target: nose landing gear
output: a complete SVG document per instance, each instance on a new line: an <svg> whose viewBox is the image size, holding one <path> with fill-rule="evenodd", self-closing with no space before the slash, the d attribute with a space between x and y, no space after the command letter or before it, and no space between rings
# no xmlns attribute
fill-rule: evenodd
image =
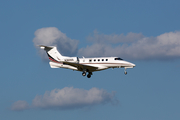
<svg viewBox="0 0 180 120"><path fill-rule="evenodd" d="M127 72L126 69L125 67L124 73L126 76Z"/></svg>

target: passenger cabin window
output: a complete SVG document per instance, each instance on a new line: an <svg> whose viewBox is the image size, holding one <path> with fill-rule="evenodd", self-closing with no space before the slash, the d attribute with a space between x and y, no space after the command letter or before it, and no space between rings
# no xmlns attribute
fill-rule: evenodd
<svg viewBox="0 0 180 120"><path fill-rule="evenodd" d="M104 61L104 59L101 60Z"/></svg>
<svg viewBox="0 0 180 120"><path fill-rule="evenodd" d="M124 59L118 58L113 59L116 60L122 60Z"/></svg>
<svg viewBox="0 0 180 120"><path fill-rule="evenodd" d="M100 59L97 60L100 61Z"/></svg>
<svg viewBox="0 0 180 120"><path fill-rule="evenodd" d="M108 59L105 60L108 61Z"/></svg>
<svg viewBox="0 0 180 120"><path fill-rule="evenodd" d="M96 60L97 59L94 59L94 63Z"/></svg>
<svg viewBox="0 0 180 120"><path fill-rule="evenodd" d="M90 62L92 62L91 58L89 61Z"/></svg>

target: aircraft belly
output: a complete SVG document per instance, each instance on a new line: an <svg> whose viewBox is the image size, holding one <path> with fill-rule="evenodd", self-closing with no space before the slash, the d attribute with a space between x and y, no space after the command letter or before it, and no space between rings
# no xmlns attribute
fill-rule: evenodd
<svg viewBox="0 0 180 120"><path fill-rule="evenodd" d="M96 69L89 69L89 71L94 72L94 71L98 71L107 69L109 68L105 65L93 64L86 64L86 65L98 68Z"/></svg>

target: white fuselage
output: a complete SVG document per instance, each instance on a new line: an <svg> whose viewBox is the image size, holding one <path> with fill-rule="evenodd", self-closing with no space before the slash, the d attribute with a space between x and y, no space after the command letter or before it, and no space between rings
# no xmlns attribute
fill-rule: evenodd
<svg viewBox="0 0 180 120"><path fill-rule="evenodd" d="M45 50L50 60L49 65L50 63L51 68L63 68L75 70L84 72L81 74L84 76L86 76L87 71L88 73L87 77L90 78L92 74L92 72L97 71L104 70L110 68L125 68L125 69L126 70L126 68L132 68L135 67L135 64L125 61L123 59L116 57L108 57L90 58L84 58L73 57L63 56L58 52L56 47L54 46L49 46L39 45L40 48ZM128 73L125 71L125 75L126 74Z"/></svg>
<svg viewBox="0 0 180 120"><path fill-rule="evenodd" d="M116 60L114 59L119 57L102 57L100 58L80 58L79 60L79 64L84 64L95 67L99 68L97 70L97 71L110 68L124 68L122 67L132 68L136 65L129 62L122 60Z"/></svg>
<svg viewBox="0 0 180 120"><path fill-rule="evenodd" d="M101 57L97 58L79 58L78 64L92 66L92 67L96 67L98 69L92 71L98 71L110 68L131 68L135 67L135 64L125 61L121 59L117 60L119 59L115 60L115 58L119 58L117 57ZM57 66L57 68L61 67L59 68L64 68L71 69L79 71L84 71L79 69L76 67L72 67L74 66L64 64L61 62L57 63L56 61L56 63L51 61L50 64L52 67L53 65L55 69Z"/></svg>

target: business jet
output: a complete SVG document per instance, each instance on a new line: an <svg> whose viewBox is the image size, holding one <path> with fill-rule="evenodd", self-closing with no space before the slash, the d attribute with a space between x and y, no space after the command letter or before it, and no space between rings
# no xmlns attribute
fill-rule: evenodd
<svg viewBox="0 0 180 120"><path fill-rule="evenodd" d="M39 45L40 48L45 50L50 60L50 62L49 63L51 68L63 68L75 70L77 71L81 71L83 76L86 76L86 73L88 73L87 78L90 78L93 72L98 71L99 71L111 68L125 68L124 72L125 76L127 73L126 69L135 67L135 64L125 61L122 59L118 57L104 57L92 58L88 58L82 57L84 58L73 57L63 56L60 54L55 46L49 46Z"/></svg>

